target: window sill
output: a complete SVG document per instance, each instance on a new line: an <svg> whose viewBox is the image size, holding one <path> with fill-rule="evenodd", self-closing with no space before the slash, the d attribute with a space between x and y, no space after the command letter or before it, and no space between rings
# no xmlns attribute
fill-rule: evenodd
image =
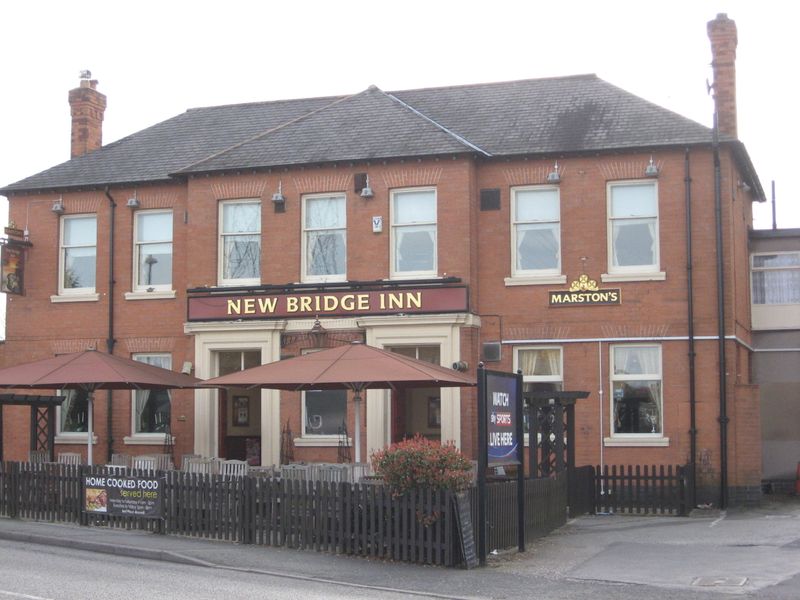
<svg viewBox="0 0 800 600"><path fill-rule="evenodd" d="M99 293L87 293L85 294L77 294L55 295L50 296L51 303L60 303L83 302L94 302L99 301Z"/></svg>
<svg viewBox="0 0 800 600"><path fill-rule="evenodd" d="M338 447L340 439L339 436L304 436L306 437L295 438L293 441L296 447ZM348 437L347 442L347 446L352 446L352 439Z"/></svg>
<svg viewBox="0 0 800 600"><path fill-rule="evenodd" d="M138 300L161 299L172 299L176 297L176 293L175 290L155 290L151 292L143 291L125 292L124 296L125 300Z"/></svg>
<svg viewBox="0 0 800 600"><path fill-rule="evenodd" d="M165 434L155 434L151 435L145 435L125 436L123 439L125 445L163 445L167 443L174 445L175 441L175 437L171 435L169 440L165 439Z"/></svg>
<svg viewBox="0 0 800 600"><path fill-rule="evenodd" d="M619 437L608 437L604 438L604 446L609 447L669 447L669 438L665 437L657 437L652 437L629 438Z"/></svg>
<svg viewBox="0 0 800 600"><path fill-rule="evenodd" d="M543 285L566 284L566 275L549 275L547 276L536 276L508 277L504 278L505 287L518 286Z"/></svg>
<svg viewBox="0 0 800 600"><path fill-rule="evenodd" d="M76 434L74 435L66 434L55 435L54 444L84 445L88 445L88 434ZM97 435L93 433L92 440L93 445L98 444L98 439Z"/></svg>
<svg viewBox="0 0 800 600"><path fill-rule="evenodd" d="M648 272L626 273L607 273L601 274L601 282L623 282L646 281L663 281L667 278L665 272L662 271L658 272Z"/></svg>

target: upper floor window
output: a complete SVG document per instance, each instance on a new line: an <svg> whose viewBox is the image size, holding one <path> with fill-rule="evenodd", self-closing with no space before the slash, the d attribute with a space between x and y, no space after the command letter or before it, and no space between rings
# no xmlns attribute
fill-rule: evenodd
<svg viewBox="0 0 800 600"><path fill-rule="evenodd" d="M608 235L609 273L622 274L652 273L659 271L659 236L657 183L652 181L636 182L612 183L608 185L609 198L608 209L609 220Z"/></svg>
<svg viewBox="0 0 800 600"><path fill-rule="evenodd" d="M157 439L163 439L163 434L169 434L171 410L169 390L149 390L143 389L133 391L133 414L132 435L160 434ZM172 363L170 354L136 354L131 357L136 361L166 369L171 369Z"/></svg>
<svg viewBox="0 0 800 600"><path fill-rule="evenodd" d="M751 258L752 262L752 304L800 304L800 252L777 252L766 254L753 254Z"/></svg>
<svg viewBox="0 0 800 600"><path fill-rule="evenodd" d="M139 211L135 213L134 237L135 241L134 258L134 289L138 291L169 290L172 286L172 243L173 213L169 211Z"/></svg>
<svg viewBox="0 0 800 600"><path fill-rule="evenodd" d="M316 195L303 198L303 281L342 281L346 279L346 255L347 251L346 236L346 197L342 195Z"/></svg>
<svg viewBox="0 0 800 600"><path fill-rule="evenodd" d="M559 191L557 187L539 187L512 188L512 277L547 275L556 275L561 273L560 235L560 212Z"/></svg>
<svg viewBox="0 0 800 600"><path fill-rule="evenodd" d="M611 381L612 397L612 435L623 434L663 434L662 422L663 418L662 391L661 347L657 345L617 345L611 347L612 359Z"/></svg>
<svg viewBox="0 0 800 600"><path fill-rule="evenodd" d="M220 202L219 275L219 282L223 285L255 285L260 283L261 225L261 205L259 200L237 200Z"/></svg>
<svg viewBox="0 0 800 600"><path fill-rule="evenodd" d="M391 247L391 276L397 277L437 276L437 212L436 189L414 189L393 191L391 197L392 242Z"/></svg>
<svg viewBox="0 0 800 600"><path fill-rule="evenodd" d="M62 217L60 252L59 285L59 294L83 294L95 292L96 270L96 249L97 227L95 215L71 215Z"/></svg>

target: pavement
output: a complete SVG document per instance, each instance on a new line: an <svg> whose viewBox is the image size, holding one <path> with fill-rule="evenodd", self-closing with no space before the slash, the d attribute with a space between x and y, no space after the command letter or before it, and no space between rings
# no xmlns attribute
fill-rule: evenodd
<svg viewBox="0 0 800 600"><path fill-rule="evenodd" d="M487 568L469 570L440 568L316 552L237 544L224 541L161 535L145 532L0 518L0 539L14 542L40 544L141 559L175 562L200 567L234 570L355 587L402 592L410 596L453 598L510 598L551 597L543 592L564 586L565 594L557 597L584 598L580 590L590 585L631 586L630 597L714 598L722 594L763 598L800 599L800 497L774 496L755 509L704 512L692 517L650 517L607 515L587 516L574 519L552 534L529 545L526 553L503 553L492 556ZM605 594L596 586L592 598L628 598L623 586ZM643 595L641 586L657 589L667 595ZM538 589L541 595L530 595Z"/></svg>

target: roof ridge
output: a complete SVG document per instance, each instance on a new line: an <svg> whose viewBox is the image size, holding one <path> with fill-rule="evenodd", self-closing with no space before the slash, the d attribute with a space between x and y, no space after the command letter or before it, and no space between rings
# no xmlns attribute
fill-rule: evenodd
<svg viewBox="0 0 800 600"><path fill-rule="evenodd" d="M210 155L200 160L185 166L172 173L179 173L188 169L193 168L235 149L262 138L274 132L282 129L312 116L342 102L365 93L368 89L361 92L338 98L337 100L299 116L267 130L259 133Z"/></svg>
<svg viewBox="0 0 800 600"><path fill-rule="evenodd" d="M563 76L537 77L521 79L516 79L478 83L463 84L459 84L447 86L435 86L397 90L386 93L396 94L408 92L414 92L472 88L491 87L516 83L521 83L547 81L575 79L602 79L595 73L583 73Z"/></svg>
<svg viewBox="0 0 800 600"><path fill-rule="evenodd" d="M259 100L246 102L190 107L178 115L198 111L231 108L236 108L252 106L260 106L274 104L280 104L329 99L333 101L339 100L355 94L340 94L336 95L329 95L289 98L285 99L265 100Z"/></svg>

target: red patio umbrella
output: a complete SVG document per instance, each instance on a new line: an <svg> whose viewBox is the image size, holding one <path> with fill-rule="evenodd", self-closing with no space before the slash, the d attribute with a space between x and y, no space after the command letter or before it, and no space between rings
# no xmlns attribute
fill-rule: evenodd
<svg viewBox="0 0 800 600"><path fill-rule="evenodd" d="M477 385L473 379L454 370L377 348L358 342L255 367L223 376L206 380L202 386L223 387L265 388L296 391L328 389L348 389L354 391L355 415L355 460L360 463L360 407L361 395L365 389L398 389L420 387L460 387Z"/></svg>
<svg viewBox="0 0 800 600"><path fill-rule="evenodd" d="M192 388L202 381L194 377L125 358L108 354L94 350L87 350L0 369L0 387L8 388L58 389L83 390L87 392L88 406L88 463L93 463L92 420L93 393L97 390L122 390Z"/></svg>

